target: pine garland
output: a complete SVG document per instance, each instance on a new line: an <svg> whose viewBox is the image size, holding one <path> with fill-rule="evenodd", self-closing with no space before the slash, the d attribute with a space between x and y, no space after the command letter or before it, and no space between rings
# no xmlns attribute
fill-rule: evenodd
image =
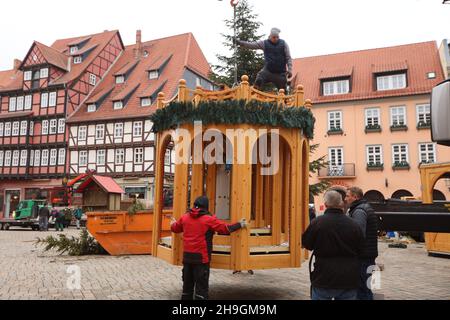
<svg viewBox="0 0 450 320"><path fill-rule="evenodd" d="M238 101L209 102L200 102L196 108L192 102L174 102L162 109L157 110L151 117L153 124L153 130L155 133L167 130L175 129L181 125L197 121L201 121L203 125L220 124L227 124L231 125L246 124L265 126L302 129L307 138L313 139L315 120L312 113L308 108L286 107L281 108L273 103L263 103L255 101L247 102L243 100Z"/></svg>

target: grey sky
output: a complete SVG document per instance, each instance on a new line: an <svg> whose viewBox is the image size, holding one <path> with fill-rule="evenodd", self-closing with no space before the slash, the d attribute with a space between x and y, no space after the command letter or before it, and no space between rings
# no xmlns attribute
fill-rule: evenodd
<svg viewBox="0 0 450 320"><path fill-rule="evenodd" d="M72 1L38 0L5 0L0 2L1 17L0 22L0 70L10 69L14 58L23 59L34 39L50 46L55 39L95 33L105 30L119 29L126 45L135 42L135 29L143 29L143 41L186 32L193 32L209 61L215 63L215 56L222 48L220 33L224 31L224 19L232 17L232 10L228 0L188 0L143 1L139 0L82 0ZM265 35L274 25L282 30L282 37L290 43L293 57L300 57L434 40L440 42L444 38L450 38L450 5L442 5L442 0L314 0L249 0L264 25L261 31Z"/></svg>

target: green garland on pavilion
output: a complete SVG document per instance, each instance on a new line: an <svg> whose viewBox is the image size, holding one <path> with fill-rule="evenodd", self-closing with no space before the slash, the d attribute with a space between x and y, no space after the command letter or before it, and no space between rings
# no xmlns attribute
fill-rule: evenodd
<svg viewBox="0 0 450 320"><path fill-rule="evenodd" d="M311 111L307 108L289 107L280 108L275 103L263 103L256 101L247 102L243 100L238 101L209 102L200 102L197 107L191 102L174 102L162 109L157 110L151 117L153 124L153 130L155 133L177 128L181 125L197 121L201 121L203 125L220 124L227 124L231 125L246 124L287 128L295 128L302 129L307 138L312 139L314 134L314 130L315 120Z"/></svg>

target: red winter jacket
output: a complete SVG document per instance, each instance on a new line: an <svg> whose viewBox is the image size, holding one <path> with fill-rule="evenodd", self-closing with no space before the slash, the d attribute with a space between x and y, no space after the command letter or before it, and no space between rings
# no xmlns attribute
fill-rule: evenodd
<svg viewBox="0 0 450 320"><path fill-rule="evenodd" d="M205 210L194 208L189 211L178 221L171 226L172 233L183 233L184 253L184 258L183 263L188 264L206 264L210 263L213 246L213 237L215 232L220 234L227 235L240 229L241 227L240 223L229 225L218 220L216 216L212 216Z"/></svg>

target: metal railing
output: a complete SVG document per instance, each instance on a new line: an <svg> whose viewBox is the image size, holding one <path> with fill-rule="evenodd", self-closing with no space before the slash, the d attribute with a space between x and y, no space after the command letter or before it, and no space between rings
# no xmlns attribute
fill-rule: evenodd
<svg viewBox="0 0 450 320"><path fill-rule="evenodd" d="M330 165L326 167L319 170L319 178L334 178L351 177L355 177L356 173L355 164L345 164L341 165Z"/></svg>

